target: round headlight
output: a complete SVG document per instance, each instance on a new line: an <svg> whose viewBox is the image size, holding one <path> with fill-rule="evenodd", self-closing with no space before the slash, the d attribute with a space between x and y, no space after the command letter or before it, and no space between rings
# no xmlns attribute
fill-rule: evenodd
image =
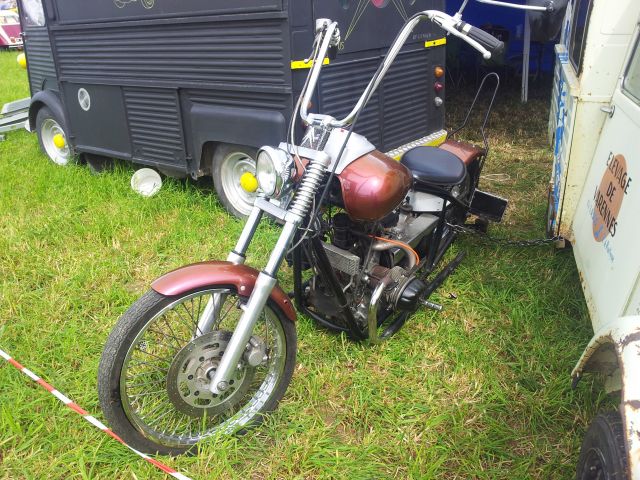
<svg viewBox="0 0 640 480"><path fill-rule="evenodd" d="M266 196L274 198L279 198L291 188L293 174L295 167L293 159L286 151L269 147L263 147L258 153L257 157L256 172L258 183L261 189Z"/></svg>

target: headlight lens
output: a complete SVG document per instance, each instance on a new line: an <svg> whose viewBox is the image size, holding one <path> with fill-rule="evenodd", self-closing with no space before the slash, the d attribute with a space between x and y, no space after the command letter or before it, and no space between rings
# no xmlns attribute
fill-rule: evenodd
<svg viewBox="0 0 640 480"><path fill-rule="evenodd" d="M261 189L266 196L274 198L279 198L289 191L293 183L293 174L295 170L295 165L293 159L286 151L269 147L263 147L258 153L257 157L256 172L258 183Z"/></svg>

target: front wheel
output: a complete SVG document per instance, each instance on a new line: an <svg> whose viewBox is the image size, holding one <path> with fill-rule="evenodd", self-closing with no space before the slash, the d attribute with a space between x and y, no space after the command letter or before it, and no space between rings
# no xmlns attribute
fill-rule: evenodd
<svg viewBox="0 0 640 480"><path fill-rule="evenodd" d="M585 435L578 462L576 480L596 479L601 480L625 480L629 479L628 472L622 420L620 414L616 412L606 412L596 415Z"/></svg>
<svg viewBox="0 0 640 480"><path fill-rule="evenodd" d="M50 160L58 165L65 166L76 161L68 142L68 130L63 118L58 118L48 107L44 106L38 110L36 117L36 130L41 150L48 156Z"/></svg>
<svg viewBox="0 0 640 480"><path fill-rule="evenodd" d="M183 454L202 439L218 433L235 433L260 420L263 414L275 408L287 389L294 370L297 338L294 325L276 305L269 300L259 318L249 343L264 353L259 362L248 360L248 354L244 354L230 383L230 388L221 395L211 394L208 386L236 326L247 298L239 295L235 288L213 288L189 292L176 297L167 297L151 290L131 306L120 319L107 340L100 362L98 376L98 393L104 415L116 433L132 447L147 453ZM199 332L198 323L215 299L215 303L213 327L207 332Z"/></svg>

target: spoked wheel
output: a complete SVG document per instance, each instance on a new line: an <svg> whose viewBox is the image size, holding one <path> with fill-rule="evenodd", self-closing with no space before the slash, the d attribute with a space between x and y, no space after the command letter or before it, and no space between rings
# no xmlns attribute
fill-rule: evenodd
<svg viewBox="0 0 640 480"><path fill-rule="evenodd" d="M245 173L256 174L256 150L245 146L226 144L220 144L216 149L212 161L212 174L217 194L225 208L232 214L240 218L248 216L252 209L257 194L245 190L241 185L241 178Z"/></svg>
<svg viewBox="0 0 640 480"><path fill-rule="evenodd" d="M294 326L277 306L269 302L261 314L245 353L229 382L229 389L221 395L212 394L208 387L242 312L241 307L247 300L230 287L191 292L179 297L165 297L152 290L144 295L122 316L106 343L100 363L98 378L99 397L105 416L116 433L136 449L149 453L181 454L203 439L217 433L232 434L261 419L262 414L275 408L290 382L295 362L296 334ZM200 332L198 324L214 300L216 307L207 311L213 311L214 321L209 332Z"/></svg>

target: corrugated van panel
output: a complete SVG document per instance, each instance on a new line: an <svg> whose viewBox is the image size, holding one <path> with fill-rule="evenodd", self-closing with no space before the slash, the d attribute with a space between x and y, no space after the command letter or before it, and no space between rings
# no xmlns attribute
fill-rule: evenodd
<svg viewBox="0 0 640 480"><path fill-rule="evenodd" d="M429 50L421 50L399 54L376 94L372 98L356 125L356 131L365 136L382 151L387 151L430 133L428 122L428 109L433 105L430 80L434 77L428 73L431 64L428 60ZM342 119L350 111L377 69L381 59L376 58L365 61L329 65L324 69L320 80L321 104L321 111Z"/></svg>
<svg viewBox="0 0 640 480"><path fill-rule="evenodd" d="M56 80L56 73L52 53L51 45L46 27L30 26L25 29L25 34L28 40L24 43L27 51L30 83L32 95L42 90L45 79ZM57 89L57 85L48 85L48 87Z"/></svg>
<svg viewBox="0 0 640 480"><path fill-rule="evenodd" d="M153 160L165 165L183 165L185 161L183 137L177 96L175 90L150 88L141 89L137 88L123 88L127 116L133 149L133 157L149 160Z"/></svg>
<svg viewBox="0 0 640 480"><path fill-rule="evenodd" d="M248 84L286 85L288 80L288 53L283 39L282 30L286 25L282 19L268 19L238 22L178 23L168 25L118 26L95 29L81 27L54 31L60 72L66 79L81 78L85 80L106 81L144 81L225 83L240 86Z"/></svg>

